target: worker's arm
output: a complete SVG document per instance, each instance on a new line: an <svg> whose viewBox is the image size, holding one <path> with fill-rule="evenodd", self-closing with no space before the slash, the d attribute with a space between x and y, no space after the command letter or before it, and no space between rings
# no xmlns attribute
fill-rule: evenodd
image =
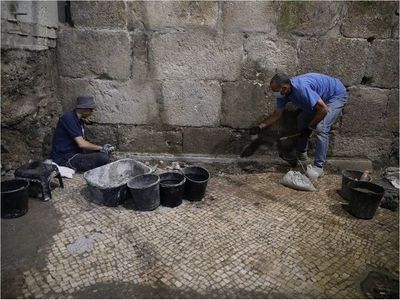
<svg viewBox="0 0 400 300"><path fill-rule="evenodd" d="M88 150L96 151L100 151L102 148L102 146L99 146L91 143L85 140L82 136L79 136L74 138L75 141L81 149Z"/></svg>
<svg viewBox="0 0 400 300"><path fill-rule="evenodd" d="M309 128L312 129L316 129L316 127L320 121L324 118L329 111L329 109L322 99L319 99L315 106L316 112L315 116L314 117L309 124Z"/></svg>
<svg viewBox="0 0 400 300"><path fill-rule="evenodd" d="M273 112L266 117L258 126L262 129L267 127L271 125L277 121L281 118L284 110L284 108L276 108Z"/></svg>

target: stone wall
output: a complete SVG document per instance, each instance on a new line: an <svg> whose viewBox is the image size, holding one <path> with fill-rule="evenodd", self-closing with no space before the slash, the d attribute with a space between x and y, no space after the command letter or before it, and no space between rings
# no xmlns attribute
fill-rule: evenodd
<svg viewBox="0 0 400 300"><path fill-rule="evenodd" d="M93 125L88 130L93 142L112 142L120 151L177 153L238 154L250 139L246 129L257 124L264 115L274 111L275 101L268 92L269 79L279 70L292 75L313 71L326 73L341 79L349 90L350 100L343 117L335 127L331 141L330 155L352 157L367 157L377 161L387 159L391 143L398 130L398 20L399 10L397 2L226 2L190 2L72 1L71 13L74 26L62 25L57 32L58 98L64 111L71 109L77 95L92 92L98 104ZM295 124L290 120L285 120L273 130L273 134L281 133L285 124Z"/></svg>
<svg viewBox="0 0 400 300"><path fill-rule="evenodd" d="M56 54L56 32L58 25L57 2L1 1L1 8L1 103L1 142L2 168L7 169L26 163L30 159L40 159L49 155L52 132L61 110L61 106L56 96L58 76Z"/></svg>

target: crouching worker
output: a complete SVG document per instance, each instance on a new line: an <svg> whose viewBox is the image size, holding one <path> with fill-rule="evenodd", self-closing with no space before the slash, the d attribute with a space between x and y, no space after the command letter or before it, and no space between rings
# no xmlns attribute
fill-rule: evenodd
<svg viewBox="0 0 400 300"><path fill-rule="evenodd" d="M107 164L111 153L114 149L114 147L108 144L101 146L91 143L85 139L85 125L84 120L92 115L95 108L95 103L93 97L89 96L79 96L77 99L77 104L75 109L62 115L59 120L53 137L52 148L52 158L54 162L61 166L65 166L76 170L82 172Z"/></svg>

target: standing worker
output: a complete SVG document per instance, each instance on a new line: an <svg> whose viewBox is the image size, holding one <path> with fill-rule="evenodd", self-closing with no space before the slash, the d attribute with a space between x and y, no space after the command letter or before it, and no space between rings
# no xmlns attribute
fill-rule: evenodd
<svg viewBox="0 0 400 300"><path fill-rule="evenodd" d="M87 142L85 134L85 125L84 120L92 115L95 108L95 103L92 96L79 96L77 99L77 104L75 109L62 115L59 120L53 137L52 148L52 158L54 162L61 166L65 166L82 172L107 164L109 161L109 157L114 148L114 147L108 144L101 146Z"/></svg>
<svg viewBox="0 0 400 300"><path fill-rule="evenodd" d="M298 159L302 161L307 161L308 137L314 132L317 138L317 140L313 165L307 166L307 175L314 180L324 175L323 169L326 159L329 143L329 136L331 128L342 111L347 101L347 95L345 87L340 80L323 74L315 73L309 73L297 76L290 79L286 74L278 73L270 80L270 87L274 95L277 99L277 108L270 114L257 126L250 130L250 134L258 134L262 129L271 125L281 118L286 104L290 101L296 106L302 110L298 116L297 123L298 129L301 133L296 145L296 154Z"/></svg>

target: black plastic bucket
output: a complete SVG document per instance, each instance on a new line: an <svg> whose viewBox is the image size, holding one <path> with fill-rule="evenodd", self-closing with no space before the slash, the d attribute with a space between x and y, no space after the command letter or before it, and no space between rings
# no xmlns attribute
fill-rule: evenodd
<svg viewBox="0 0 400 300"><path fill-rule="evenodd" d="M160 201L161 205L169 207L175 207L181 204L184 197L185 191L185 184L186 180L183 174L176 172L167 172L160 175Z"/></svg>
<svg viewBox="0 0 400 300"><path fill-rule="evenodd" d="M342 173L342 182L340 194L345 200L350 201L350 191L348 187L348 183L353 182L358 182L363 173L363 172L352 170L343 170ZM371 181L371 178L368 174L368 181Z"/></svg>
<svg viewBox="0 0 400 300"><path fill-rule="evenodd" d="M204 197L210 176L209 172L204 168L196 166L190 166L183 169L183 173L186 179L185 190L185 199L191 201L200 201Z"/></svg>
<svg viewBox="0 0 400 300"><path fill-rule="evenodd" d="M130 180L127 184L132 197L132 199L127 199L127 201L133 201L133 205L136 210L143 211L148 211L156 209L160 204L160 187L159 189L160 177L152 174L146 174L137 176Z"/></svg>
<svg viewBox="0 0 400 300"><path fill-rule="evenodd" d="M28 194L29 182L24 180L15 179L1 182L1 218L16 218L21 216L27 213L28 209Z"/></svg>
<svg viewBox="0 0 400 300"><path fill-rule="evenodd" d="M354 182L349 182L347 186L350 192L350 197L348 209L349 213L358 218L365 219L371 219L373 218L382 198L384 194L384 188L378 185L368 182L362 182L352 181Z"/></svg>

